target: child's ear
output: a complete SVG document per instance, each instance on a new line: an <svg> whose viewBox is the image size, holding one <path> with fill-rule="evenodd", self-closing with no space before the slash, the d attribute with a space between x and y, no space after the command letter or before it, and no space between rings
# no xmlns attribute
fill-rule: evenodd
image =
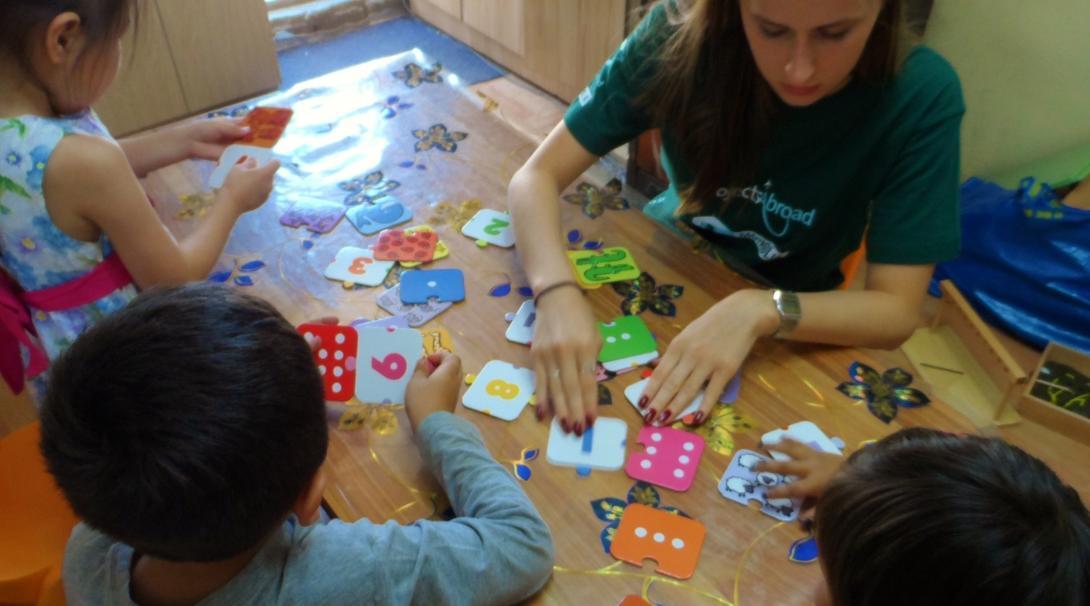
<svg viewBox="0 0 1090 606"><path fill-rule="evenodd" d="M320 506L326 481L324 467L320 467L300 495L295 504L292 511L297 517L302 525L306 526L317 523L320 518Z"/></svg>
<svg viewBox="0 0 1090 606"><path fill-rule="evenodd" d="M82 49L83 28L81 19L78 14L70 11L58 14L46 27L45 34L45 55L50 64L57 65L67 64L77 57Z"/></svg>

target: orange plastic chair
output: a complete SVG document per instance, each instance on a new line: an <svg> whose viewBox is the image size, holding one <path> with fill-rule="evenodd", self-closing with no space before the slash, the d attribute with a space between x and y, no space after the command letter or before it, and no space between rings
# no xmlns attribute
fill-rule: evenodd
<svg viewBox="0 0 1090 606"><path fill-rule="evenodd" d="M843 282L837 287L841 290L846 290L850 288L857 273L866 257L865 243L861 243L860 248L843 259L840 265L840 269L844 278Z"/></svg>
<svg viewBox="0 0 1090 606"><path fill-rule="evenodd" d="M40 426L36 421L0 440L0 604L22 604L42 606L64 606L66 602L61 581L61 567L65 545L77 519L47 469L39 448Z"/></svg>

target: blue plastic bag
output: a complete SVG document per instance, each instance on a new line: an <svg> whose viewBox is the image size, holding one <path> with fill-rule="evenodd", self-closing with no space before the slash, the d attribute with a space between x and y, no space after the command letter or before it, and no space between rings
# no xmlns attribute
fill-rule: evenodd
<svg viewBox="0 0 1090 606"><path fill-rule="evenodd" d="M1023 179L1017 192L980 179L971 178L962 185L962 252L959 258L938 265L932 284L932 294L937 294L937 281L951 278L980 315L989 322L1040 348L1052 341L1090 352L1090 211L1064 206L1046 183L1033 193L1034 178Z"/></svg>

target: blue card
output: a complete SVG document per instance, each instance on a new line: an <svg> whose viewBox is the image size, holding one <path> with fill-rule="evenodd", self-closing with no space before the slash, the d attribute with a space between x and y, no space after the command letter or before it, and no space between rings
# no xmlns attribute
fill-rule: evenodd
<svg viewBox="0 0 1090 606"><path fill-rule="evenodd" d="M465 296L464 274L458 269L437 269L435 270L415 270L403 272L401 276L401 301L406 304L425 304L431 299L435 299L440 302L456 302L464 300Z"/></svg>
<svg viewBox="0 0 1090 606"><path fill-rule="evenodd" d="M364 235L372 235L393 226L410 221L413 216L412 210L407 207L395 198L387 197L375 205L361 205L349 209L346 214L352 225Z"/></svg>

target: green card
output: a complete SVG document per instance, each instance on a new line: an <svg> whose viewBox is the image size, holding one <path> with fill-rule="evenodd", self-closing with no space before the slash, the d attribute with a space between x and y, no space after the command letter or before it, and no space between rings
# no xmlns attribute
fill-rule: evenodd
<svg viewBox="0 0 1090 606"><path fill-rule="evenodd" d="M604 343L598 359L608 368L612 363L624 360L637 364L646 362L641 359L649 355L654 354L650 359L657 357L657 344L650 330L639 316L622 316L609 323L599 323L598 327Z"/></svg>
<svg viewBox="0 0 1090 606"><path fill-rule="evenodd" d="M613 247L595 251L570 251L568 255L573 265L579 281L587 285L597 285L614 282L635 280L639 278L640 272L632 255L625 247Z"/></svg>

